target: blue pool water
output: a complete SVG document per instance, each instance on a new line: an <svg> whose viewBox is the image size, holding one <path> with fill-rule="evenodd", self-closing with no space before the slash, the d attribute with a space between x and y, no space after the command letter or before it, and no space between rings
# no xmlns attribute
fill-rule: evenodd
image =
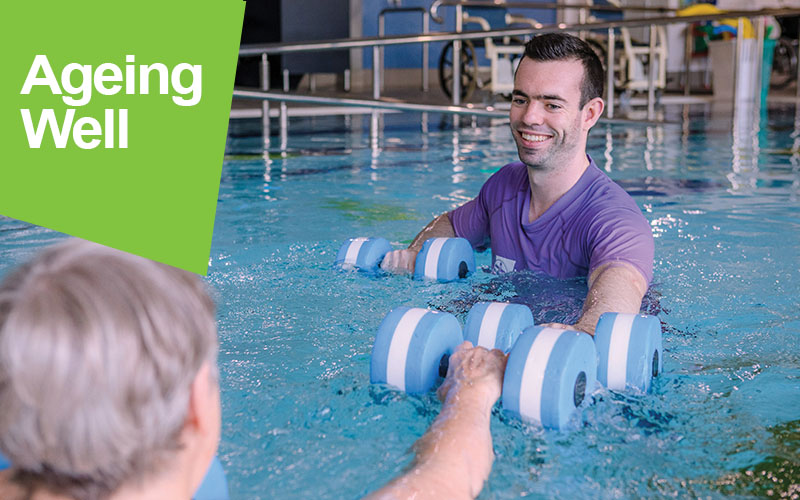
<svg viewBox="0 0 800 500"><path fill-rule="evenodd" d="M499 277L480 271L463 282L448 284L417 282L402 276L373 277L331 268L339 246L348 236L381 235L400 246L407 243L430 218L471 198L490 174L517 157L507 125L466 119L455 129L449 117L408 114L383 116L378 136L370 137L370 117L293 119L284 156L265 161L251 123L232 122L222 178L208 278L218 298L223 422L220 457L227 471L232 498L358 498L401 472L412 456L408 450L441 408L433 395L412 397L369 383L369 357L375 330L385 314L397 305L426 306L453 311L461 318L477 300L507 300L529 304L537 321L575 321L587 289L584 280L559 281L526 272ZM590 136L589 150L601 168L632 194L650 222L656 241L655 279L642 307L662 320L666 362L651 394L640 396L600 390L576 418L569 432L546 431L518 423L496 408L492 423L496 462L481 498L588 498L800 496L800 138L794 124L794 110L773 110L769 122L732 134L730 119L717 118L698 107L684 126L597 125ZM19 221L0 219L0 275L61 235ZM478 267L489 265L489 253L478 255Z"/></svg>

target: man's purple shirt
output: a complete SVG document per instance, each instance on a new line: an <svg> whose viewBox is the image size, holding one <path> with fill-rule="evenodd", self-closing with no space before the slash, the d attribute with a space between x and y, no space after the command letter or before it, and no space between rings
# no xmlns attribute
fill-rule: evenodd
<svg viewBox="0 0 800 500"><path fill-rule="evenodd" d="M590 165L574 186L533 222L528 222L531 195L526 165L520 162L508 164L489 178L476 198L448 213L457 235L470 241L473 247L480 249L491 245L493 270L500 272L527 269L537 270L558 278L586 276L603 264L621 262L630 264L640 271L649 284L653 274L654 242L650 226L633 199L597 167L590 157Z"/></svg>

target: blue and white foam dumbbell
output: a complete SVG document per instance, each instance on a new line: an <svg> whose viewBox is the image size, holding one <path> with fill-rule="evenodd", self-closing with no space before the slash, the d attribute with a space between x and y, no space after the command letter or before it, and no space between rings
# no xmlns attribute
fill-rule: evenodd
<svg viewBox="0 0 800 500"><path fill-rule="evenodd" d="M385 255L392 250L391 244L384 238L368 238L360 237L348 239L340 248L335 261L335 265L340 266L346 269L357 269L369 272L376 272Z"/></svg>
<svg viewBox="0 0 800 500"><path fill-rule="evenodd" d="M653 378L662 371L663 353L660 321L657 317L639 314L615 313L605 313L599 319L594 336L598 354L598 381L609 389L620 390L632 388L641 392L648 392Z"/></svg>
<svg viewBox="0 0 800 500"><path fill-rule="evenodd" d="M474 252L469 242L463 238L432 238L425 241L422 248L416 257L414 275L414 279L429 279L445 282L463 278L475 271L475 261Z"/></svg>
<svg viewBox="0 0 800 500"><path fill-rule="evenodd" d="M431 389L439 379L446 376L449 357L463 340L461 328L456 318L452 314L419 308L397 307L387 314L379 326L372 352L370 367L370 378L372 383L384 383L412 394L424 393Z"/></svg>
<svg viewBox="0 0 800 500"><path fill-rule="evenodd" d="M508 353L515 343L521 332L534 324L533 316L529 308L525 305L500 302L481 302L472 306L466 318L464 330L464 339L476 346L480 346L490 349L498 349Z"/></svg>
<svg viewBox="0 0 800 500"><path fill-rule="evenodd" d="M590 336L583 332L545 327L534 326L526 329L514 345L509 356L503 382L502 403L506 410L524 421L541 424L545 428L564 429L573 413L596 386L597 360L595 345Z"/></svg>

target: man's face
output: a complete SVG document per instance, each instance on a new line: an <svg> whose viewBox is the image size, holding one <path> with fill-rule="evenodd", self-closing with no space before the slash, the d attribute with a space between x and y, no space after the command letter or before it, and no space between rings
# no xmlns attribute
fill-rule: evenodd
<svg viewBox="0 0 800 500"><path fill-rule="evenodd" d="M520 160L530 167L540 170L552 170L557 169L584 152L588 127L584 127L584 114L579 107L582 81L584 72L581 62L577 60L537 62L525 56L521 62L516 74L510 114L511 129L518 149Z"/></svg>

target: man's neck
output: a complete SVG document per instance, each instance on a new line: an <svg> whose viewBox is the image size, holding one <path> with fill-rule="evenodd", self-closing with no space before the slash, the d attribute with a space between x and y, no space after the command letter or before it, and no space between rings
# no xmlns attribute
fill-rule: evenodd
<svg viewBox="0 0 800 500"><path fill-rule="evenodd" d="M581 151L580 155L563 167L552 170L541 170L528 166L527 171L531 194L531 198L528 217L528 222L530 223L542 216L550 207L577 183L590 164L585 152Z"/></svg>

